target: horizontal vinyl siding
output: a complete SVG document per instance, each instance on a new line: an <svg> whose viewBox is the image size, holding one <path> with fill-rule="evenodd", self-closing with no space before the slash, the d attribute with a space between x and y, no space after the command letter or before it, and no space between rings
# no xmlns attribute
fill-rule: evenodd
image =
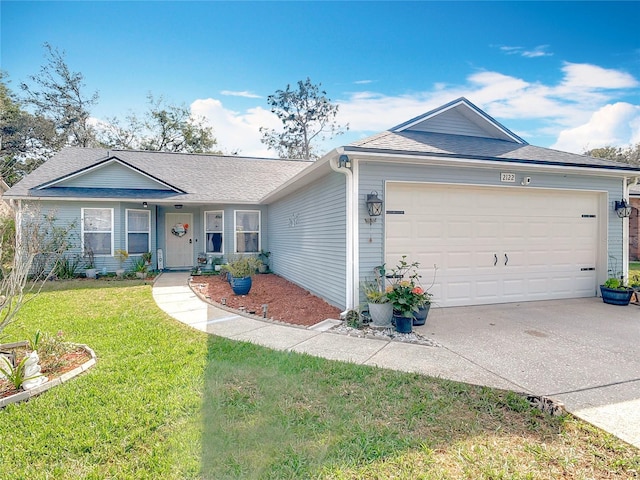
<svg viewBox="0 0 640 480"><path fill-rule="evenodd" d="M271 265L274 272L301 286L332 304L345 309L346 275L346 237L345 178L342 174L331 173L321 179L270 205L268 210L269 244Z"/></svg>
<svg viewBox="0 0 640 480"><path fill-rule="evenodd" d="M41 215L52 213L56 220L56 225L64 227L74 224L74 228L71 233L70 246L66 255L82 255L81 246L81 208L113 208L113 222L114 226L113 251L126 248L125 228L126 216L126 209L139 209L140 203L102 202L52 202L42 201L39 207L28 207L39 209ZM96 268L100 270L106 267L108 272L113 272L120 266L115 256L95 256ZM156 244L154 235L156 219L152 208L151 213L151 251L155 253ZM129 269L137 257L131 257L123 264L123 268ZM155 267L155 254L153 264ZM78 273L83 273L81 268Z"/></svg>
<svg viewBox="0 0 640 480"><path fill-rule="evenodd" d="M129 168L116 163L111 163L102 167L70 179L62 182L56 186L87 188L117 188L140 189L166 189L161 184Z"/></svg>
<svg viewBox="0 0 640 480"><path fill-rule="evenodd" d="M209 205L196 207L191 207L184 205L182 209L178 210L172 206L166 207L158 207L158 217L157 234L158 248L166 249L165 234L166 227L165 218L165 213L191 213L193 218L193 223L190 228L193 230L194 252L193 264L196 264L198 253L206 251L206 238L204 220L204 212L209 211L224 211L223 240L223 258L226 261L235 254L234 249L234 218L236 210L251 211L256 210L261 212L261 249L268 252L268 246L267 235L268 231L267 212L267 207L258 205L231 205L213 204Z"/></svg>
<svg viewBox="0 0 640 480"><path fill-rule="evenodd" d="M608 215L607 228L607 238L600 241L607 241L608 259L604 259L604 264L608 264L608 268L622 272L623 246L623 221L617 217L613 208L614 201L622 198L623 188L621 179L569 174L559 171L555 174L537 172L529 170L515 169L507 164L504 169L454 168L414 165L401 165L396 162L392 163L360 162L359 177L359 213L360 279L372 278L374 274L373 268L384 263L384 214L370 227L363 220L367 215L365 203L367 193L376 190L385 201L385 181L428 182L451 184L498 186L506 188L549 188L571 190L581 190L603 192L608 196L607 211L602 213ZM500 171L516 174L516 183L500 183ZM531 177L531 184L526 187L519 185L523 177Z"/></svg>
<svg viewBox="0 0 640 480"><path fill-rule="evenodd" d="M486 137L487 133L475 124L454 109L452 109L426 121L422 124L415 125L411 130L467 136Z"/></svg>

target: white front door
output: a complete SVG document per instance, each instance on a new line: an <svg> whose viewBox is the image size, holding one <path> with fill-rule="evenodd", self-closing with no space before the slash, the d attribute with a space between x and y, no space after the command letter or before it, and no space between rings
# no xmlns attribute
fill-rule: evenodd
<svg viewBox="0 0 640 480"><path fill-rule="evenodd" d="M192 214L188 213L167 213L165 217L165 243L166 247L165 258L165 266L168 268L191 268L194 262L193 245L193 221Z"/></svg>
<svg viewBox="0 0 640 480"><path fill-rule="evenodd" d="M427 287L432 283L434 263L438 268L432 293L438 306L455 306L596 296L596 268L598 260L599 198L597 193L562 190L549 190L525 188L503 188L405 183L388 183L385 219L387 268L393 267L402 255L407 255L407 261L420 261L423 286Z"/></svg>

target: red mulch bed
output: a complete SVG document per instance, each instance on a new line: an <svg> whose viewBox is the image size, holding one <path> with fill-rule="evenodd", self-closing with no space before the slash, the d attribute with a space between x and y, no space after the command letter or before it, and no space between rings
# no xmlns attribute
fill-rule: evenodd
<svg viewBox="0 0 640 480"><path fill-rule="evenodd" d="M226 306L239 310L242 306L246 311L262 316L262 304L268 304L267 318L298 325L310 326L329 318L339 319L340 309L331 305L300 287L274 274L260 274L252 277L252 288L247 296L236 296L228 283L219 276L193 276L192 285L195 290L219 304L223 303L222 298L226 298Z"/></svg>
<svg viewBox="0 0 640 480"><path fill-rule="evenodd" d="M76 350L66 353L62 356L62 365L54 370L49 370L43 369L41 373L48 378L49 381L55 379L83 364L91 359L91 355L87 351L80 347L79 346ZM0 380L0 399L23 391L22 389L17 390L5 379ZM20 349L21 351L18 356L20 357L24 355L24 349Z"/></svg>

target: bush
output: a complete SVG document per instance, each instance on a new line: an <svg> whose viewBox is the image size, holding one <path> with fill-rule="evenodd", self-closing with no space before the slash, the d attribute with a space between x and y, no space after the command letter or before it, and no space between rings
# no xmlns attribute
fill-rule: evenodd
<svg viewBox="0 0 640 480"><path fill-rule="evenodd" d="M262 263L260 260L252 256L239 256L230 260L227 269L234 278L241 278L250 277L255 274Z"/></svg>

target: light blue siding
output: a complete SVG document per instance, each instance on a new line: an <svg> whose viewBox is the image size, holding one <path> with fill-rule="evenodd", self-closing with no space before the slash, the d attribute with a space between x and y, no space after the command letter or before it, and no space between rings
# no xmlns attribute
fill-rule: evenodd
<svg viewBox="0 0 640 480"><path fill-rule="evenodd" d="M397 163L369 162L362 161L360 165L359 176L359 240L360 254L359 273L361 279L372 278L374 274L373 268L384 263L384 214L371 226L365 224L364 219L368 217L365 204L366 195L373 190L379 191L384 201L386 181L428 182L477 186L501 186L507 188L521 188L520 183L522 177L532 177L532 182L528 188L549 188L569 190L581 190L605 193L608 197L607 244L610 269L613 262L617 262L617 269L622 272L623 246L623 223L613 211L613 202L622 198L623 188L621 179L572 174L566 173L560 170L556 173L541 173L535 170L522 170L520 166L516 171L511 165L505 165L501 170L491 169L413 165L401 165ZM507 184L500 182L500 171L516 173L516 184Z"/></svg>
<svg viewBox="0 0 640 480"><path fill-rule="evenodd" d="M159 206L157 216L158 220L157 229L157 248L166 249L165 234L167 227L165 221L165 214L178 212L185 213L191 213L193 218L192 228L194 245L194 251L193 266L197 261L197 254L206 250L206 238L204 220L204 212L209 211L224 211L223 256L226 262L230 256L235 255L234 244L234 218L236 210L256 210L261 212L261 249L268 251L268 235L267 206L257 205L246 205L234 204L228 205L212 204L203 206L194 206L184 205L182 209L177 210L172 206Z"/></svg>
<svg viewBox="0 0 640 480"><path fill-rule="evenodd" d="M482 129L475 123L471 121L455 109L451 109L412 127L411 130L467 136L484 137L492 137L488 131Z"/></svg>
<svg viewBox="0 0 640 480"><path fill-rule="evenodd" d="M126 209L140 209L140 203L106 202L99 202L41 201L37 207L25 207L39 209L41 215L52 213L56 220L56 224L62 226L74 225L70 238L70 247L66 255L82 255L81 246L81 208L113 208L113 251L126 248L125 228L126 216ZM113 272L120 266L114 255L95 256L96 269L102 270L105 266L108 272ZM155 211L151 208L151 251L155 253L156 245L155 236L156 220ZM130 268L136 257L130 257L122 267ZM155 265L155 257L152 265Z"/></svg>
<svg viewBox="0 0 640 480"><path fill-rule="evenodd" d="M340 308L346 308L346 182L343 174L332 173L270 205L268 210L269 242L272 270Z"/></svg>
<svg viewBox="0 0 640 480"><path fill-rule="evenodd" d="M55 186L62 187L95 188L112 188L145 189L170 190L158 182L130 168L116 162L112 162L84 174L63 181Z"/></svg>

